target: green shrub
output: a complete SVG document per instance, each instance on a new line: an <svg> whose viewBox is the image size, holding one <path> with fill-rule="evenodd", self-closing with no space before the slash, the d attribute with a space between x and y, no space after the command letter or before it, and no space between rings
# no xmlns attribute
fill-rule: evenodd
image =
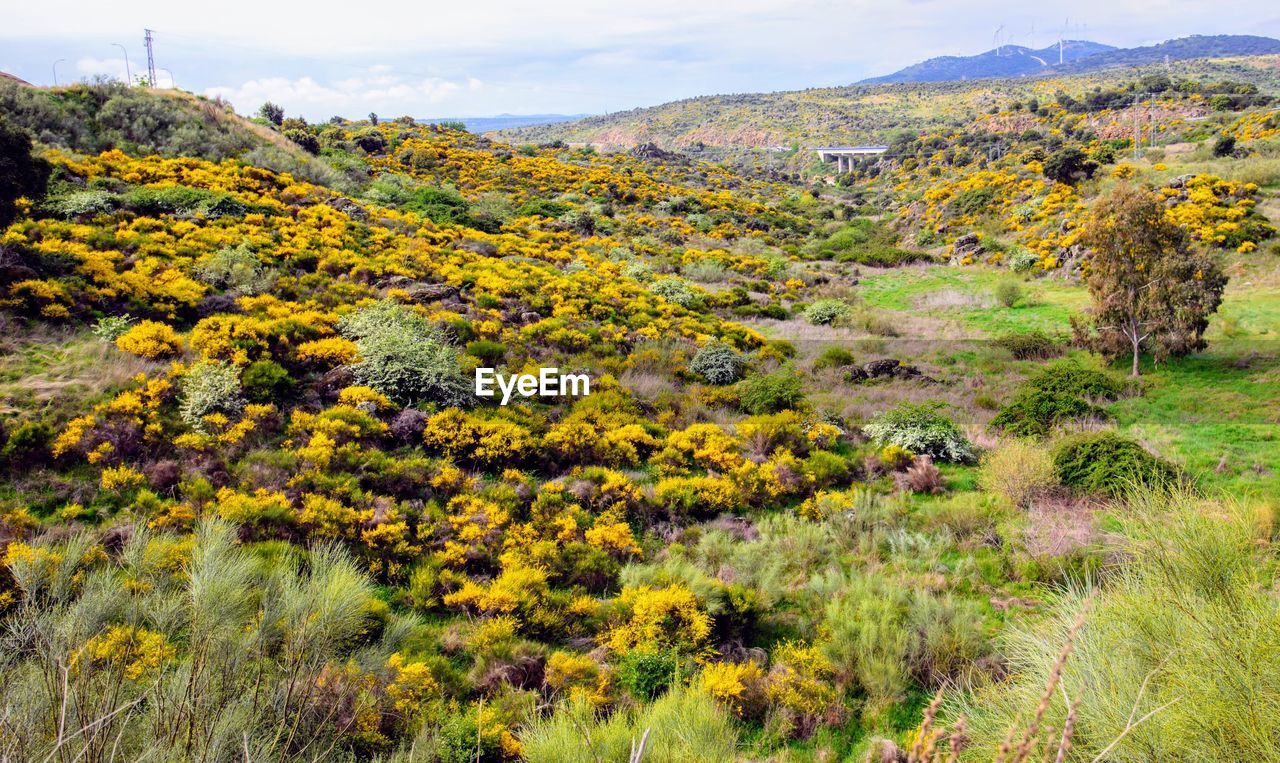
<svg viewBox="0 0 1280 763"><path fill-rule="evenodd" d="M619 684L633 697L640 700L651 700L666 692L678 677L678 657L674 651L666 650L657 652L641 651L628 652L619 658L617 667Z"/></svg>
<svg viewBox="0 0 1280 763"><path fill-rule="evenodd" d="M972 461L974 457L973 447L956 424L938 411L943 405L939 403L903 403L876 416L862 430L879 447L895 445L908 450L917 455L927 455L937 460L964 463Z"/></svg>
<svg viewBox="0 0 1280 763"><path fill-rule="evenodd" d="M104 316L97 321L93 329L94 336L112 345L121 335L128 331L133 321L132 317L126 314L122 316Z"/></svg>
<svg viewBox="0 0 1280 763"><path fill-rule="evenodd" d="M852 308L842 300L834 299L822 299L810 304L805 310L805 318L813 325L834 325L848 318L852 313Z"/></svg>
<svg viewBox="0 0 1280 763"><path fill-rule="evenodd" d="M697 294L687 282L679 278L669 277L655 281L649 288L651 293L673 303L686 308L692 306L697 299Z"/></svg>
<svg viewBox="0 0 1280 763"><path fill-rule="evenodd" d="M471 401L472 387L463 374L456 355L444 334L429 321L406 307L390 301L382 301L343 317L339 323L341 333L356 343L361 358L349 367L357 380L404 404L428 402L447 407L465 405Z"/></svg>
<svg viewBox="0 0 1280 763"><path fill-rule="evenodd" d="M50 196L43 202L42 207L48 214L68 218L89 217L114 211L119 203L119 197L109 191L97 189L88 189L69 192Z"/></svg>
<svg viewBox="0 0 1280 763"><path fill-rule="evenodd" d="M1019 360L1042 359L1048 359L1061 354L1062 348L1056 339L1037 329L1009 332L1001 335L995 339L994 344L1009 351L1014 358Z"/></svg>
<svg viewBox="0 0 1280 763"><path fill-rule="evenodd" d="M1085 366L1075 360L1064 360L1047 366L1024 383L1009 403L998 412L991 422L991 426L1017 436L1045 436L1059 426L1070 421L1086 418L1105 418L1108 414L1094 402L1101 400L1114 400L1123 390L1121 383L1105 372Z"/></svg>
<svg viewBox="0 0 1280 763"><path fill-rule="evenodd" d="M220 361L204 361L191 367L182 378L181 384L180 417L196 431L203 431L205 416L215 413L234 415L241 410L245 402L239 372L233 365Z"/></svg>
<svg viewBox="0 0 1280 763"><path fill-rule="evenodd" d="M474 356L490 366L497 366L504 357L507 349L505 345L500 342L489 340L477 340L467 343L466 348L467 354Z"/></svg>
<svg viewBox="0 0 1280 763"><path fill-rule="evenodd" d="M815 360L813 364L813 370L823 370L833 368L839 368L855 364L855 356L843 347L832 346L826 348Z"/></svg>
<svg viewBox="0 0 1280 763"><path fill-rule="evenodd" d="M262 359L252 363L245 368L241 378L244 393L248 400L256 402L268 402L284 398L293 388L294 382L287 370L275 361L268 359Z"/></svg>
<svg viewBox="0 0 1280 763"><path fill-rule="evenodd" d="M254 295L262 293L271 287L277 275L275 271L267 268L245 243L232 247L223 247L195 265L194 272L197 278L211 286L245 295Z"/></svg>
<svg viewBox="0 0 1280 763"><path fill-rule="evenodd" d="M994 293L996 299L999 304L1008 309L1012 308L1023 298L1023 291L1021 285L1015 281L1002 281L995 286Z"/></svg>
<svg viewBox="0 0 1280 763"><path fill-rule="evenodd" d="M695 354L688 366L690 372L699 376L711 384L718 385L730 384L741 378L746 362L743 356L726 343L713 339L705 343Z"/></svg>
<svg viewBox="0 0 1280 763"><path fill-rule="evenodd" d="M1010 269L1016 273L1025 273L1031 271L1039 261L1039 257L1036 253L1021 247L1017 247L1008 255L1007 260Z"/></svg>
<svg viewBox="0 0 1280 763"><path fill-rule="evenodd" d="M739 384L741 406L747 411L754 414L775 413L783 410L796 408L805 400L803 380L790 367L785 367L771 373L749 377Z"/></svg>
<svg viewBox="0 0 1280 763"><path fill-rule="evenodd" d="M1065 438L1054 446L1053 463L1058 482L1082 494L1095 494L1118 497L1134 489L1159 487L1177 481L1180 476L1179 470L1172 464L1148 452L1138 443L1109 430L1076 434Z"/></svg>

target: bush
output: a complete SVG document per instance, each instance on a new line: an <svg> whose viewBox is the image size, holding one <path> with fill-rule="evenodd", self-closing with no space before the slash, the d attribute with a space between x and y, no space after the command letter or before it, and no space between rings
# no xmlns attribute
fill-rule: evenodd
<svg viewBox="0 0 1280 763"><path fill-rule="evenodd" d="M983 455L978 482L985 491L1002 496L1015 506L1026 508L1034 497L1057 484L1053 458L1047 450L1030 441L1020 440L1006 443Z"/></svg>
<svg viewBox="0 0 1280 763"><path fill-rule="evenodd" d="M1072 435L1060 441L1053 450L1053 464L1058 482L1082 494L1094 494L1118 497L1133 490L1161 487L1177 481L1181 474L1174 465L1148 452L1138 443L1109 430Z"/></svg>
<svg viewBox="0 0 1280 763"><path fill-rule="evenodd" d="M836 346L826 347L813 364L813 370L822 370L832 368L839 368L855 364L855 356L847 350L841 347Z"/></svg>
<svg viewBox="0 0 1280 763"><path fill-rule="evenodd" d="M181 386L180 415L183 421L198 431L203 431L205 416L215 413L231 415L238 413L245 404L238 370L232 365L219 361L204 361L191 367L182 378Z"/></svg>
<svg viewBox="0 0 1280 763"><path fill-rule="evenodd" d="M805 399L802 379L788 366L768 374L752 376L739 383L739 398L744 409L753 414L775 413L787 409L793 409L801 405Z"/></svg>
<svg viewBox="0 0 1280 763"><path fill-rule="evenodd" d="M167 324L154 321L143 321L116 337L115 344L122 351L151 360L162 359L178 355L182 349L182 344L176 332Z"/></svg>
<svg viewBox="0 0 1280 763"><path fill-rule="evenodd" d="M894 475L895 486L899 489L907 492L934 495L942 492L945 488L945 481L940 471L929 456L920 456L903 472Z"/></svg>
<svg viewBox="0 0 1280 763"><path fill-rule="evenodd" d="M906 449L917 455L926 455L938 460L961 463L971 462L974 457L973 448L957 425L938 411L943 405L939 403L914 404L902 403L896 407L878 415L862 430L878 446L896 445Z"/></svg>
<svg viewBox="0 0 1280 763"><path fill-rule="evenodd" d="M697 299L697 294L686 281L678 278L665 278L654 282L650 287L651 293L673 303L686 308L692 306Z"/></svg>
<svg viewBox="0 0 1280 763"><path fill-rule="evenodd" d="M49 163L33 153L32 140L25 130L10 124L6 118L0 116L0 230L6 228L17 216L17 199L24 197L36 200L43 196L51 170Z"/></svg>
<svg viewBox="0 0 1280 763"><path fill-rule="evenodd" d="M631 651L621 656L618 661L618 679L620 684L633 697L639 700L651 700L666 692L678 677L678 658L674 651L666 650L657 652Z"/></svg>
<svg viewBox="0 0 1280 763"><path fill-rule="evenodd" d="M121 336L128 331L133 318L127 314L122 316L104 316L97 321L93 329L94 336L106 342L114 343Z"/></svg>
<svg viewBox="0 0 1280 763"><path fill-rule="evenodd" d="M845 302L835 299L824 299L816 301L808 306L805 311L805 318L813 325L834 325L848 318L852 313L852 308Z"/></svg>
<svg viewBox="0 0 1280 763"><path fill-rule="evenodd" d="M998 283L994 290L994 294L999 304L1008 309L1012 308L1023 298L1023 291L1021 285L1014 281L1003 281Z"/></svg>
<svg viewBox="0 0 1280 763"><path fill-rule="evenodd" d="M244 242L234 247L224 247L198 263L194 269L195 275L202 281L217 288L235 292L245 295L257 295L269 289L275 280L276 273L266 267Z"/></svg>
<svg viewBox="0 0 1280 763"><path fill-rule="evenodd" d="M1007 259L1008 264L1011 270L1017 273L1023 273L1031 271L1039 261L1039 257L1036 253L1024 248L1019 247L1010 253Z"/></svg>
<svg viewBox="0 0 1280 763"><path fill-rule="evenodd" d="M740 379L746 364L746 359L729 345L718 340L712 339L705 343L697 352L691 360L688 367L690 372L701 377L711 384L718 385L730 384Z"/></svg>
<svg viewBox="0 0 1280 763"><path fill-rule="evenodd" d="M1108 414L1095 404L1095 400L1114 400L1120 393L1123 387L1113 376L1070 360L1051 364L1029 379L1021 386L1011 402L999 411L990 424L994 427L1017 436L1044 436L1066 422L1086 418L1104 418Z"/></svg>
<svg viewBox="0 0 1280 763"><path fill-rule="evenodd" d="M477 340L466 344L466 353L477 358L490 367L495 367L501 362L506 352L506 346L502 343L490 340Z"/></svg>
<svg viewBox="0 0 1280 763"><path fill-rule="evenodd" d="M294 383L288 371L274 360L263 359L254 362L245 368L242 377L242 382L245 395L249 400L256 402L268 402L281 399L292 389Z"/></svg>
<svg viewBox="0 0 1280 763"><path fill-rule="evenodd" d="M348 367L359 384L372 387L395 401L405 404L431 402L441 406L461 406L471 401L472 388L469 380L463 375L456 355L444 334L425 318L406 307L390 301L382 301L343 317L338 329L356 344L360 359Z"/></svg>
<svg viewBox="0 0 1280 763"><path fill-rule="evenodd" d="M1054 338L1037 329L1009 332L997 337L994 344L1009 351L1016 360L1046 359L1054 357L1061 353L1061 346Z"/></svg>

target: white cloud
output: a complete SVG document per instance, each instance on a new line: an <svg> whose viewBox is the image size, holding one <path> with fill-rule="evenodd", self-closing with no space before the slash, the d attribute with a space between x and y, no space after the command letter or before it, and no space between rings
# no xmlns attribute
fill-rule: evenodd
<svg viewBox="0 0 1280 763"><path fill-rule="evenodd" d="M284 105L289 113L362 115L367 108L390 115L408 114L419 115L435 113L439 107L447 105L453 95L467 91L478 91L484 84L476 78L454 81L435 77L411 78L389 73L385 66L373 66L364 74L324 83L308 76L294 79L275 77L251 80L235 86L222 85L206 88L204 92L207 96L227 98L241 113L253 113L263 102L270 101Z"/></svg>

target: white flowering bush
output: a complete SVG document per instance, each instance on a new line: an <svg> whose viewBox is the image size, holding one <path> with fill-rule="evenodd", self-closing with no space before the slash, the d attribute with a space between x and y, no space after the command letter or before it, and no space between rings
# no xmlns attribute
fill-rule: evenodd
<svg viewBox="0 0 1280 763"><path fill-rule="evenodd" d="M245 404L239 372L233 365L220 361L205 361L195 365L186 373L181 382L181 398L179 412L182 420L198 431L204 431L204 417L214 413L232 415L238 413Z"/></svg>
<svg viewBox="0 0 1280 763"><path fill-rule="evenodd" d="M339 332L356 343L360 359L348 366L359 383L372 388L403 404L434 403L444 407L465 405L472 399L470 382L462 373L456 353L446 336L428 320L402 305L387 300L346 315L339 323Z"/></svg>
<svg viewBox="0 0 1280 763"><path fill-rule="evenodd" d="M939 412L940 404L934 403L915 404L905 403L878 415L864 427L863 433L879 446L896 445L918 455L927 455L937 460L961 463L973 462L975 456L974 449L958 426L947 417Z"/></svg>

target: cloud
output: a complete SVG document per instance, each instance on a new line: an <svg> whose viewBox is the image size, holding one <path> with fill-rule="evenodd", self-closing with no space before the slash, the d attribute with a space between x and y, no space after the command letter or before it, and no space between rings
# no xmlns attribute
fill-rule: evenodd
<svg viewBox="0 0 1280 763"><path fill-rule="evenodd" d="M322 83L309 75L297 78L275 77L255 79L233 86L222 85L205 88L204 95L228 99L241 113L253 113L263 102L270 101L284 105L290 113L301 113L313 116L321 113L355 115L370 109L388 114L407 114L418 115L433 113L458 93L475 92L483 88L483 82L475 77L457 81L434 77L414 78L394 73L384 65L370 66L363 74Z"/></svg>

